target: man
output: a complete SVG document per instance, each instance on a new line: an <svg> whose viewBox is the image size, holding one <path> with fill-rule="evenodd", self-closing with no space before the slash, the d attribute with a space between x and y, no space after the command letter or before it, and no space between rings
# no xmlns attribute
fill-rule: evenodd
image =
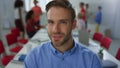
<svg viewBox="0 0 120 68"><path fill-rule="evenodd" d="M66 0L62 0L64 1L52 1L47 4L46 7L48 22L47 26L48 28L48 34L51 40L51 41L45 43L32 50L27 56L24 63L25 64L25 68L101 68L101 64L100 61L96 55L91 51L84 47L80 44L76 42L73 38L71 32L72 34L72 28L73 30L76 26L75 16L75 12L71 4Z"/></svg>
<svg viewBox="0 0 120 68"><path fill-rule="evenodd" d="M38 2L39 1L35 0L33 2L35 6L32 8L32 9L34 13L34 18L36 25L40 26L39 25L40 21L40 15L42 15L42 13L41 6L40 8L37 4Z"/></svg>
<svg viewBox="0 0 120 68"><path fill-rule="evenodd" d="M95 28L95 32L99 32L99 27L102 21L102 11L101 13L102 7L100 6L98 6L98 11L95 17L96 27Z"/></svg>
<svg viewBox="0 0 120 68"><path fill-rule="evenodd" d="M86 11L84 7L84 3L82 2L81 1L79 5L81 9L80 12L81 16L82 14L82 18L85 22L85 26L86 30L87 28L86 16Z"/></svg>
<svg viewBox="0 0 120 68"><path fill-rule="evenodd" d="M88 27L88 24L87 26L88 22L88 19L90 15L89 8L89 4L85 4L86 10L85 8L86 12L86 27Z"/></svg>

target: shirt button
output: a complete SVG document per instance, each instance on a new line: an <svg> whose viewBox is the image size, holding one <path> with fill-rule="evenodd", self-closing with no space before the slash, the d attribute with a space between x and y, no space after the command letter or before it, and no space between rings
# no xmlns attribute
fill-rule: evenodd
<svg viewBox="0 0 120 68"><path fill-rule="evenodd" d="M64 58L62 58L62 61L64 61Z"/></svg>

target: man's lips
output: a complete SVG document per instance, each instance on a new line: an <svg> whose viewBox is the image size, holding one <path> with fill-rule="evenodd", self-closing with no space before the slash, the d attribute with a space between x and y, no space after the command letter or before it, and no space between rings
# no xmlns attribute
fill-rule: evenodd
<svg viewBox="0 0 120 68"><path fill-rule="evenodd" d="M58 34L54 35L53 34L53 39L56 40L56 41L61 39L62 37L62 35Z"/></svg>

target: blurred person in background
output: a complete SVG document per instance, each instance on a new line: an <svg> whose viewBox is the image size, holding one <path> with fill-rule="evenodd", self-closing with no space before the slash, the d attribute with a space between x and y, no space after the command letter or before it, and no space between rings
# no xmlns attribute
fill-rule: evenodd
<svg viewBox="0 0 120 68"><path fill-rule="evenodd" d="M34 18L36 26L37 24L40 28L41 27L40 20L40 16L42 15L42 11L40 6L38 6L38 1L37 0L33 0L34 6L32 9L34 13Z"/></svg>
<svg viewBox="0 0 120 68"><path fill-rule="evenodd" d="M96 27L95 28L95 32L99 32L99 27L102 21L102 11L101 13L102 7L100 6L98 6L98 11L95 17Z"/></svg>
<svg viewBox="0 0 120 68"><path fill-rule="evenodd" d="M25 36L25 32L24 25L25 17L24 19L25 15L24 17L25 13L24 11L26 10L24 8L24 4L23 0L15 0L14 5L14 9L15 7L14 11L15 15L14 13L15 17L15 23L16 29L17 27L20 31L20 35L24 38Z"/></svg>
<svg viewBox="0 0 120 68"><path fill-rule="evenodd" d="M26 18L26 31L29 38L32 38L39 29L39 27L35 24L34 15L33 11L31 9L28 13L27 11Z"/></svg>
<svg viewBox="0 0 120 68"><path fill-rule="evenodd" d="M77 27L78 31L85 30L85 22L82 18L82 15L79 13L77 17L78 18L77 21Z"/></svg>
<svg viewBox="0 0 120 68"><path fill-rule="evenodd" d="M86 5L85 3L86 11L86 19L85 24L86 22L86 27L88 27L88 20L90 16L89 6L88 2Z"/></svg>
<svg viewBox="0 0 120 68"><path fill-rule="evenodd" d="M86 13L85 4L82 2L81 1L79 5L80 7L80 13L82 17L82 18L85 22L85 28L87 29L86 17Z"/></svg>

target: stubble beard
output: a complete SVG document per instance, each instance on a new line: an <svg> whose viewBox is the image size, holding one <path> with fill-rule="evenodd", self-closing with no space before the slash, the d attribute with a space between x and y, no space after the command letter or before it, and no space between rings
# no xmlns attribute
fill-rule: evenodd
<svg viewBox="0 0 120 68"><path fill-rule="evenodd" d="M48 34L50 39L51 39L53 46L58 47L62 46L70 40L71 36L71 31L69 31L66 35L63 33L59 33L57 34L62 34L63 37L65 37L61 40L63 41L53 41L52 38L53 34L56 34L54 33L50 34L49 32Z"/></svg>

